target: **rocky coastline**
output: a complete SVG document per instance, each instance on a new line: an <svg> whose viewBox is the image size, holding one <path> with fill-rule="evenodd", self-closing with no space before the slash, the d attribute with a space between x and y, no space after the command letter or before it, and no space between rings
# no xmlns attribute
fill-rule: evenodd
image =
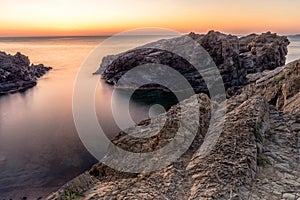
<svg viewBox="0 0 300 200"><path fill-rule="evenodd" d="M197 133L193 142L187 151L177 160L163 169L149 173L126 173L117 171L101 163L96 164L87 172L66 183L62 188L48 196L48 200L73 198L84 199L202 199L258 200L262 199L287 200L300 200L300 102L300 59L285 65L286 48L289 42L284 36L268 33L260 35L254 34L241 38L212 31L206 35L190 34L195 40L200 41L213 58L221 72L223 78L229 75L226 88L227 92L226 115L221 134L213 148L204 158L200 148L205 141L211 144L215 142L215 138L206 138L213 103L207 94L201 92L184 101L186 106L199 108L200 115ZM182 112L179 105L174 105L167 113L145 120L123 132L119 133L112 141L115 145L132 152L146 152L153 151L169 143L173 138L178 128L177 118ZM120 75L129 68L119 68L121 63L128 61L126 53L105 58L103 63L108 67L99 71L108 83L115 84ZM139 134L154 135L146 140L131 136ZM185 127L193 127L192 121L181 125ZM112 158L110 153L113 149L108 149L107 159ZM197 103L190 100L195 97L199 99ZM140 59L138 64L142 64L147 59ZM166 122L161 119L165 116L169 117ZM158 133L155 129L160 127L164 127ZM133 56L140 51L132 50ZM148 51L139 52L148 56ZM165 52L159 52L158 55L165 55ZM233 79L237 74L240 80ZM159 57L154 61L164 60ZM112 57L117 60L111 62Z"/></svg>
<svg viewBox="0 0 300 200"><path fill-rule="evenodd" d="M119 80L126 72L135 67L147 63L163 64L172 67L185 77L194 89L196 93L204 93L208 94L208 90L203 79L186 60L170 52L161 50L160 47L168 43L178 44L178 48L183 48L181 42L185 37L189 37L198 42L209 54L218 68L222 77L228 98L237 93L240 89L248 83L246 76L250 74L274 69L285 64L287 52L287 47L290 43L286 36L280 36L275 33L268 32L261 34L251 34L240 38L233 35L229 35L215 31L210 31L206 34L197 34L192 32L186 36L164 40L160 40L120 54L116 55L107 56L103 58L100 68L93 74L100 74L107 83L118 87L131 88L129 84L120 86L116 84ZM134 77L127 82L137 86L140 81L138 77ZM149 89L153 89L154 86L148 86ZM157 86L158 91L163 89ZM172 85L176 85L175 81Z"/></svg>
<svg viewBox="0 0 300 200"><path fill-rule="evenodd" d="M30 63L30 61L28 57L18 52L14 55L11 55L4 52L0 52L0 95L4 95L6 94L24 91L29 88L34 87L37 83L37 79L45 75L48 71L52 69L51 67L47 67L42 64L35 65Z"/></svg>

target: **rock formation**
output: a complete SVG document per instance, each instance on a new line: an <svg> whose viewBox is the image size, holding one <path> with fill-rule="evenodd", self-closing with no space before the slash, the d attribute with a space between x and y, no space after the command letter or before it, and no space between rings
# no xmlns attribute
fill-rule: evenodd
<svg viewBox="0 0 300 200"><path fill-rule="evenodd" d="M0 52L0 95L26 90L28 88L35 86L37 83L37 79L42 76L49 71L52 67L46 67L42 64L36 65L30 64L30 61L28 57L18 52L14 56L7 54L4 52Z"/></svg>
<svg viewBox="0 0 300 200"><path fill-rule="evenodd" d="M239 38L237 36L229 35L214 31L210 31L206 35L202 35L191 33L188 36L197 41L209 53L221 73L228 98L233 95L243 86L247 84L247 74L248 74L274 69L285 64L287 51L287 47L289 43L287 37L274 34L269 32L259 35L253 34ZM165 40L161 40L156 42L145 45L140 48L127 51L118 55L108 56L104 57L99 70L94 74L102 74L102 78L106 80L107 83L115 85L123 74L135 67L147 63L157 63L170 66L175 69L186 78L194 89L196 93L204 93L208 94L208 90L202 77L196 74L195 70L191 64L181 57L172 53L153 48L149 48L149 46L156 46L163 45ZM178 38L169 39L169 41L178 42ZM137 79L127 81L132 83L140 81ZM158 87L157 89L162 89Z"/></svg>
<svg viewBox="0 0 300 200"><path fill-rule="evenodd" d="M206 94L197 94L198 101L197 105L189 105L189 99L185 100L188 106L197 106L200 112L199 127L194 141L188 150L179 159L163 169L150 173L143 173L135 174L119 172L100 163L93 166L90 171L81 175L68 183L58 191L50 195L47 199L67 199L71 195L84 199L220 199L249 200L271 199L300 200L300 194L300 117L300 106L299 102L300 90L300 59L284 66L275 69L248 75L248 84L241 89L239 94L227 99L227 114L221 134L213 148L206 157L201 156L200 148L206 136L211 113L211 101ZM151 151L164 145L170 141L176 132L178 124L176 123L177 117L180 113L179 105L175 105L164 115L169 118L161 131L146 142L142 139L134 138L122 132L111 142L125 149L135 152ZM155 127L161 127L161 115L145 121L127 130L134 133L155 132ZM214 143L213 139L207 142Z"/></svg>

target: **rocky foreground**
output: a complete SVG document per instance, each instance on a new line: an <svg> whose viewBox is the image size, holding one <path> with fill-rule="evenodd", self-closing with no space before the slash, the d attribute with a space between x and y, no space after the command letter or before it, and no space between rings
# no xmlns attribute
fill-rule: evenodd
<svg viewBox="0 0 300 200"><path fill-rule="evenodd" d="M230 199L234 200L243 199L273 199L300 200L300 59L284 66L278 67L284 60L271 62L275 65L264 65L252 71L244 77L248 83L240 87L237 92L227 99L227 112L224 124L219 138L213 138L207 135L213 102L206 94L196 94L199 103L191 101L194 96L186 100L184 104L187 108L198 107L200 115L198 131L191 146L179 159L163 169L150 173L138 173L138 174L119 172L100 163L94 165L90 171L83 174L66 184L58 191L50 195L47 199L169 199ZM146 140L130 136L122 131L112 142L116 145L131 152L146 152L153 151L162 147L169 143L177 132L179 126L191 127L195 125L192 121L185 124L178 123L178 117L182 114L179 105L175 105L164 115L160 115L142 122L126 131L132 134L146 134L155 135ZM214 147L203 157L203 150L200 148L204 141L208 142L208 146ZM113 150L109 149L106 159L113 159ZM250 58L258 55L246 52ZM163 127L161 131L156 132L156 127ZM163 124L163 119L167 115L167 121ZM262 64L259 59L255 59L256 62ZM188 109L184 109L191 115ZM133 158L127 157L128 161Z"/></svg>
<svg viewBox="0 0 300 200"><path fill-rule="evenodd" d="M186 106L198 106L201 114L199 130L193 143L187 152L178 160L164 169L151 173L134 174L118 172L100 163L96 165L88 172L76 178L65 185L57 192L48 197L48 199L67 199L71 196L86 199L258 199L276 199L299 200L300 195L300 73L300 60L271 71L267 71L248 77L250 84L243 88L240 94L228 99L226 120L221 135L213 149L206 157L201 158L199 149L205 137L210 116L210 100L206 94L198 94L199 105L190 105L188 98ZM177 105L168 110L168 119L162 131L149 140L134 139L124 133L120 133L113 141L117 145L134 152L144 152L153 150L168 143L176 133L176 120L181 111ZM135 131L141 133L150 132L155 129L149 127L149 120L145 120L135 127L130 128L131 133ZM151 120L158 123L150 126L161 127L160 120L163 116L158 116ZM191 126L194 124L187 124L183 126Z"/></svg>
<svg viewBox="0 0 300 200"><path fill-rule="evenodd" d="M0 52L0 95L17 92L19 91L23 91L36 85L37 83L37 79L45 74L53 68L50 67L46 67L42 64L36 65L31 64L28 57L18 52L14 55L9 55L4 52Z"/></svg>

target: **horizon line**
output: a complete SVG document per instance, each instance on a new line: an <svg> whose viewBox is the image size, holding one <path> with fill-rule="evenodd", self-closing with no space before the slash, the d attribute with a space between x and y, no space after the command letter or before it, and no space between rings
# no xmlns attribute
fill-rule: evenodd
<svg viewBox="0 0 300 200"><path fill-rule="evenodd" d="M122 37L127 36L175 36L177 35L167 34L138 34L126 35L108 34L105 34L101 35L60 35L62 36L54 35L48 35L42 36L44 35L32 36L26 36L28 35L20 36L0 36L0 38L19 38L66 38L85 37L103 37L120 36ZM183 36L185 34L184 32Z"/></svg>
<svg viewBox="0 0 300 200"><path fill-rule="evenodd" d="M127 35L109 34L104 34L88 35L82 34L84 35L27 35L9 36L1 36L0 34L0 38L3 39L8 38L6 39L13 38L65 38L86 37L102 37L121 36L165 36L176 36L178 35L168 34L131 34ZM276 34L287 36L300 36L300 33L278 33ZM247 33L224 33L227 34L231 34L239 36L243 36L255 33L256 32L251 32ZM205 34L207 33L201 32L196 32L194 33L201 34ZM187 33L182 33L182 35L185 35L189 33ZM273 32L271 33L275 33L277 32ZM263 31L262 33L264 33ZM258 32L257 34L259 34Z"/></svg>

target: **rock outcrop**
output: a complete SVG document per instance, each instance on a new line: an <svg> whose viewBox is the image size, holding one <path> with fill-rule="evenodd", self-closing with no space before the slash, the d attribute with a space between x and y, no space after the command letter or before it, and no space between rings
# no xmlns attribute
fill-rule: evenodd
<svg viewBox="0 0 300 200"><path fill-rule="evenodd" d="M21 91L25 90L36 85L37 83L37 79L41 77L51 69L51 67L46 67L42 64L36 65L30 64L30 61L28 57L18 52L14 56L7 54L4 52L0 52L0 95Z"/></svg>
<svg viewBox="0 0 300 200"><path fill-rule="evenodd" d="M223 79L224 84L228 97L234 95L240 88L248 83L246 78L247 74L261 72L264 70L270 70L285 64L287 51L287 47L289 44L287 37L267 32L260 35L253 34L239 38L237 36L229 35L214 31L210 31L206 35L202 35L193 33L188 34L188 36L198 42L209 54L218 68ZM179 56L172 53L153 48L149 49L149 46L158 46L164 43L165 39L156 42L148 44L137 49L130 50L119 55L107 56L103 58L100 68L95 74L102 74L102 78L106 80L107 83L115 85L123 74L135 67L147 63L153 63L167 65L172 67L185 77L194 89L196 93L209 93L201 75L195 75L197 74L189 62ZM178 38L168 40L174 42L179 41ZM128 82L136 82L139 80L128 80ZM182 48L179 44L177 48Z"/></svg>
<svg viewBox="0 0 300 200"><path fill-rule="evenodd" d="M258 94L264 96L268 102L270 104L274 106L279 110L289 112L298 112L299 110L298 98L300 89L300 60L297 60L282 67L279 67L274 70L269 71L265 71L261 73L252 74L247 76L249 84L241 90L241 94L232 98L227 101L232 105L236 105L240 104L250 98L254 95Z"/></svg>
<svg viewBox="0 0 300 200"><path fill-rule="evenodd" d="M288 52L287 47L289 43L288 39L286 37L282 37L278 36L274 33L267 32L260 35L254 34L245 37L241 37L239 40L240 48L241 68L247 70L247 74L251 73L260 72L264 70L270 70L274 69L279 66L283 66L285 64L287 52Z"/></svg>
<svg viewBox="0 0 300 200"><path fill-rule="evenodd" d="M299 96L300 88L299 80L300 61L294 61L286 66L248 76L249 84L241 89L240 93L227 100L227 112L223 128L220 135L209 154L203 157L199 148L207 138L208 123L211 117L211 100L204 94L197 94L198 102L196 106L188 103L184 105L199 107L200 116L198 131L194 141L188 150L177 160L163 169L150 173L143 173L135 174L119 172L100 163L93 166L91 170L69 182L58 191L49 196L48 199L67 199L71 195L84 199L219 199L246 200L251 199L300 200L300 112ZM155 127L161 127L161 115L145 121L129 129L133 134L146 133L153 135L147 142L143 139L133 138L122 131L112 142L125 149L135 152L151 151L168 143L174 135L178 127L177 118L180 114L179 105L174 105L165 115L169 119L163 127L162 131L157 134ZM213 139L207 142L214 143ZM188 98L185 102L191 102Z"/></svg>

